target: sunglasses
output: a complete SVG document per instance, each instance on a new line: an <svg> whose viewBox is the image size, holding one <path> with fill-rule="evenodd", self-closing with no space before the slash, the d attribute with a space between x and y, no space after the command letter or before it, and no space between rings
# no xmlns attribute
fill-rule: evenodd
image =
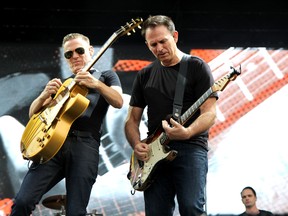
<svg viewBox="0 0 288 216"><path fill-rule="evenodd" d="M64 53L64 57L67 59L69 59L73 56L73 52L75 51L77 54L82 55L85 53L85 49L82 47L78 47L80 48L76 48L74 51L68 51Z"/></svg>

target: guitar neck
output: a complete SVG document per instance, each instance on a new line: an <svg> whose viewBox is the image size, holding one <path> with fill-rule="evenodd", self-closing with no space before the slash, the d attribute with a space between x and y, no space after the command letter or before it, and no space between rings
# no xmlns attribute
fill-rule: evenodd
<svg viewBox="0 0 288 216"><path fill-rule="evenodd" d="M211 87L194 103L180 118L180 122L178 122L182 125L184 125L194 114L200 107L210 96L213 92L212 88Z"/></svg>
<svg viewBox="0 0 288 216"><path fill-rule="evenodd" d="M98 52L95 56L93 56L92 60L85 65L83 69L83 71L89 71L98 60L104 53L116 40L118 38L117 33L114 33L105 43Z"/></svg>
<svg viewBox="0 0 288 216"><path fill-rule="evenodd" d="M207 99L211 96L213 92L222 91L223 91L228 84L231 80L235 80L237 77L237 76L241 74L241 67L240 65L240 70L238 71L234 68L231 65L230 70L231 68L231 72L227 74L221 78L210 87L194 104L180 117L179 123L182 125L183 125L187 122L189 118L191 118L194 114Z"/></svg>
<svg viewBox="0 0 288 216"><path fill-rule="evenodd" d="M96 62L111 45L120 37L126 34L128 35L132 34L130 33L131 29L134 33L136 27L141 28L140 25L143 21L142 18L137 18L136 20L132 19L130 23L126 23L126 25L125 26L121 26L121 28L114 32L110 37L104 44L98 52L87 65L84 66L83 71L89 71Z"/></svg>

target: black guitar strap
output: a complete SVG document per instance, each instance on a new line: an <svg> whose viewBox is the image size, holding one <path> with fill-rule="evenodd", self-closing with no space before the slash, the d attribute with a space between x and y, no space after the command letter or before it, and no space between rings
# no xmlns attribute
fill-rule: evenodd
<svg viewBox="0 0 288 216"><path fill-rule="evenodd" d="M173 107L173 118L177 120L178 120L181 115L182 108L183 104L183 98L186 82L186 78L188 61L189 55L186 54L185 53L180 62L180 66L178 75L177 80L175 93Z"/></svg>
<svg viewBox="0 0 288 216"><path fill-rule="evenodd" d="M102 73L103 72L101 72L94 68L92 68L91 67L90 72L96 79L99 79ZM88 106L87 110L85 111L85 115L90 117L96 105L95 103L94 106ZM87 97L90 101L92 100L96 100L95 96L96 97L100 97L95 95L90 95L89 98Z"/></svg>

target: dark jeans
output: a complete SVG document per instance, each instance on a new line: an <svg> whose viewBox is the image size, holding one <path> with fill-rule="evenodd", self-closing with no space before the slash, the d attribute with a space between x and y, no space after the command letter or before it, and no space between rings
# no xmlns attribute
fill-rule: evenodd
<svg viewBox="0 0 288 216"><path fill-rule="evenodd" d="M68 136L64 144L54 157L44 164L37 165L33 163L23 180L21 187L15 198L14 204L12 207L12 211L11 216L29 216L35 208L35 205L39 203L43 195L47 192L60 181L65 177L66 191L66 215L73 216L82 216L86 215L86 208L88 204L93 184L95 183L98 171L99 155L99 143L91 136Z"/></svg>
<svg viewBox="0 0 288 216"><path fill-rule="evenodd" d="M155 180L151 185L151 186L144 191L145 209L146 216L160 216L158 215L172 216L175 208L175 196L179 205L179 213L184 216L200 216L201 214L205 215L204 207L205 203L205 196L206 178L208 170L208 164L207 151L203 147L191 144L179 142L174 142L169 146L178 151L177 157L172 161L165 164L161 164L156 172L156 176Z"/></svg>

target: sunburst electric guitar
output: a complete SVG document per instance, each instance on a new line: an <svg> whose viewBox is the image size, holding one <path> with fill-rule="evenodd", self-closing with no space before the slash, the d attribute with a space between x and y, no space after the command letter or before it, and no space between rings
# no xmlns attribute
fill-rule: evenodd
<svg viewBox="0 0 288 216"><path fill-rule="evenodd" d="M72 124L87 108L90 101L85 97L88 93L88 89L76 83L73 78L69 78L63 83L50 103L30 118L25 128L21 139L20 148L23 158L38 163L44 163L51 159L59 150L63 144L67 136ZM124 26L112 34L99 51L83 69L85 71L89 71L91 68L113 42L121 36L126 35L131 35L131 31L135 32L136 27L141 28L142 18L136 18L138 19L133 19Z"/></svg>
<svg viewBox="0 0 288 216"><path fill-rule="evenodd" d="M130 164L129 171L127 175L133 188L132 194L134 194L136 189L138 191L143 191L147 189L152 183L155 178L155 176L157 169L163 162L167 162L171 161L175 159L177 155L177 151L168 149L170 147L166 145L169 143L169 138L165 133L162 127L159 127L154 133L146 138L142 142L149 144L149 155L150 157L148 161L142 161L138 160L133 150L130 159ZM235 79L241 72L231 67L231 72L224 76L216 82L182 115L180 117L178 121L182 126L186 123L209 97L213 93L219 91L223 91L230 81Z"/></svg>

